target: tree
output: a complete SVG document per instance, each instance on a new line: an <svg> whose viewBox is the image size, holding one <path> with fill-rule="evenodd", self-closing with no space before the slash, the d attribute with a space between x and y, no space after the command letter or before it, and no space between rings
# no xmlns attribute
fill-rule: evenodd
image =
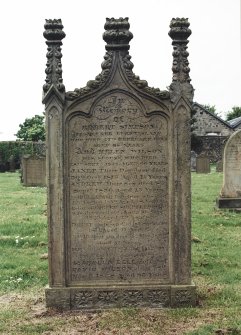
<svg viewBox="0 0 241 335"><path fill-rule="evenodd" d="M44 122L45 116L43 115L35 115L34 117L30 118L26 118L23 124L20 124L19 127L20 128L15 136L17 136L17 140L18 139L25 141L35 141L33 142L41 141L45 141L45 120Z"/></svg>
<svg viewBox="0 0 241 335"><path fill-rule="evenodd" d="M216 110L216 106L215 105L211 106L210 104L202 104L203 107L207 110L214 115L219 116L219 114Z"/></svg>
<svg viewBox="0 0 241 335"><path fill-rule="evenodd" d="M228 121L239 117L241 116L241 107L235 106L233 108L232 106L232 111L228 111L226 116L226 120Z"/></svg>

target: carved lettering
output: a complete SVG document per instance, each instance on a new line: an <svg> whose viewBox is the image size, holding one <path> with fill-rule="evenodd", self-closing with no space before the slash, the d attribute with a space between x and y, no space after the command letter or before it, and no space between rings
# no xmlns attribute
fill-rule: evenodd
<svg viewBox="0 0 241 335"><path fill-rule="evenodd" d="M169 281L169 273L168 253L169 245L169 224L168 199L169 195L168 136L168 125L166 119L161 115L147 116L137 102L132 98L121 93L117 96L113 95L101 99L95 107L91 119L78 114L70 120L69 129L68 161L69 181L69 205L70 262L70 282L111 280L140 282L145 279Z"/></svg>

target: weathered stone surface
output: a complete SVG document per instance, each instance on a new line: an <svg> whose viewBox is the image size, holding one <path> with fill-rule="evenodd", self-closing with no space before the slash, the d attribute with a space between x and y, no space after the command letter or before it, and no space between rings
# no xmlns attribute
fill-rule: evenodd
<svg viewBox="0 0 241 335"><path fill-rule="evenodd" d="M44 157L38 157L27 155L26 155L22 157L21 162L21 180L24 186L46 186L46 158Z"/></svg>
<svg viewBox="0 0 241 335"><path fill-rule="evenodd" d="M199 173L210 173L210 162L208 157L202 156L198 156L196 159L196 172Z"/></svg>
<svg viewBox="0 0 241 335"><path fill-rule="evenodd" d="M219 160L216 164L216 172L223 172L223 160Z"/></svg>
<svg viewBox="0 0 241 335"><path fill-rule="evenodd" d="M223 208L236 208L241 207L241 130L238 130L230 137L226 144L224 151L224 166L223 185L220 194L220 199L217 205Z"/></svg>
<svg viewBox="0 0 241 335"><path fill-rule="evenodd" d="M206 108L201 105L197 103L193 103L193 108L195 112L195 120L196 118L194 133L198 136L208 136L208 134L212 134L212 135L216 134L217 136L226 137L232 135L234 131L231 125L216 115L209 112Z"/></svg>
<svg viewBox="0 0 241 335"><path fill-rule="evenodd" d="M195 305L195 289L191 281L191 255L190 210L190 120L193 88L190 83L189 68L184 66L187 62L187 38L190 34L189 24L186 19L173 19L171 23L171 32L175 53L174 62L180 62L180 67L173 68L174 75L171 93L152 88L132 72L133 65L128 52L131 38L128 19L107 19L104 36L107 52L102 67L102 73L84 87L70 92L64 92L64 86L59 87L60 76L55 76L54 68L61 57L49 56L51 76L47 76L43 100L46 105L47 131L47 158L49 245L49 287L46 291L47 306L65 309L97 309L129 306L154 307ZM47 37L50 50L60 48L64 34L51 32L55 38L53 47L48 31ZM48 20L47 28L62 29L61 20Z"/></svg>
<svg viewBox="0 0 241 335"><path fill-rule="evenodd" d="M211 163L216 163L217 161L222 159L225 145L228 139L228 137L220 136L198 136L198 143L193 149L198 155L202 154L207 157L208 157Z"/></svg>
<svg viewBox="0 0 241 335"><path fill-rule="evenodd" d="M16 167L15 160L13 155L12 154L9 158L8 162L9 168L8 167L9 172L14 172L16 171Z"/></svg>
<svg viewBox="0 0 241 335"><path fill-rule="evenodd" d="M126 307L146 307L161 308L170 306L177 307L182 307L195 306L196 302L196 290L195 285L160 285L147 288L148 287L134 286L128 288L122 287L123 288L111 287L95 287L95 289L86 287L78 288L67 288L46 289L47 307L53 307L58 309L69 310L69 309L76 310L84 309L95 310L119 307L121 308Z"/></svg>
<svg viewBox="0 0 241 335"><path fill-rule="evenodd" d="M191 151L191 170L192 172L196 171L196 163L197 153L196 155L195 151Z"/></svg>

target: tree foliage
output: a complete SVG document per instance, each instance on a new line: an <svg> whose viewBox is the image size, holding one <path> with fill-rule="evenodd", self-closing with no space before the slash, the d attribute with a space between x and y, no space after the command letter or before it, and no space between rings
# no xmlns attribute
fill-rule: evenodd
<svg viewBox="0 0 241 335"><path fill-rule="evenodd" d="M214 105L211 106L210 104L202 104L203 107L211 113L217 116L219 116L219 114L216 110L216 106Z"/></svg>
<svg viewBox="0 0 241 335"><path fill-rule="evenodd" d="M19 129L18 132L14 135L20 140L27 141L31 141L35 142L40 141L45 141L45 119L44 115L35 115L34 117L25 119L24 123L19 125Z"/></svg>
<svg viewBox="0 0 241 335"><path fill-rule="evenodd" d="M233 108L232 106L232 111L228 111L226 116L226 120L228 121L239 117L241 116L241 107L235 106Z"/></svg>

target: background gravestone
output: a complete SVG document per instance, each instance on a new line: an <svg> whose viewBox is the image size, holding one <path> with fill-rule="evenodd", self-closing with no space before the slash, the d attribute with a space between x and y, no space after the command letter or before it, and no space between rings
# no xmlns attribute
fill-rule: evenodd
<svg viewBox="0 0 241 335"><path fill-rule="evenodd" d="M16 167L15 160L13 155L11 155L8 161L8 163L9 169L8 167L9 172L14 172L16 171Z"/></svg>
<svg viewBox="0 0 241 335"><path fill-rule="evenodd" d="M147 306L154 307L195 305L195 288L191 280L190 181L190 123L193 89L190 83L187 55L187 38L191 33L187 19L172 19L169 34L173 41L173 81L168 92L150 88L146 82L133 73L133 64L130 60L129 43L133 36L129 29L128 18L107 19L103 37L107 44L101 74L87 83L86 87L67 93L62 81L61 58L61 40L65 37L61 20L46 20L44 35L48 44L46 79L43 102L46 106L47 136L48 221L49 225L49 286L46 290L46 306L64 309L92 309L131 306Z"/></svg>
<svg viewBox="0 0 241 335"><path fill-rule="evenodd" d="M223 184L218 201L218 208L241 208L241 130L239 130L230 137L225 146L224 153L224 165Z"/></svg>
<svg viewBox="0 0 241 335"><path fill-rule="evenodd" d="M196 171L196 163L197 153L196 155L195 151L191 151L191 170L192 172Z"/></svg>
<svg viewBox="0 0 241 335"><path fill-rule="evenodd" d="M208 157L202 156L198 156L196 159L196 172L199 173L210 173L210 161Z"/></svg>
<svg viewBox="0 0 241 335"><path fill-rule="evenodd" d="M27 155L24 155L21 159L21 180L24 186L46 186L46 158L44 157L39 157Z"/></svg>
<svg viewBox="0 0 241 335"><path fill-rule="evenodd" d="M217 160L216 167L216 172L223 172L223 160L219 160L218 162Z"/></svg>

